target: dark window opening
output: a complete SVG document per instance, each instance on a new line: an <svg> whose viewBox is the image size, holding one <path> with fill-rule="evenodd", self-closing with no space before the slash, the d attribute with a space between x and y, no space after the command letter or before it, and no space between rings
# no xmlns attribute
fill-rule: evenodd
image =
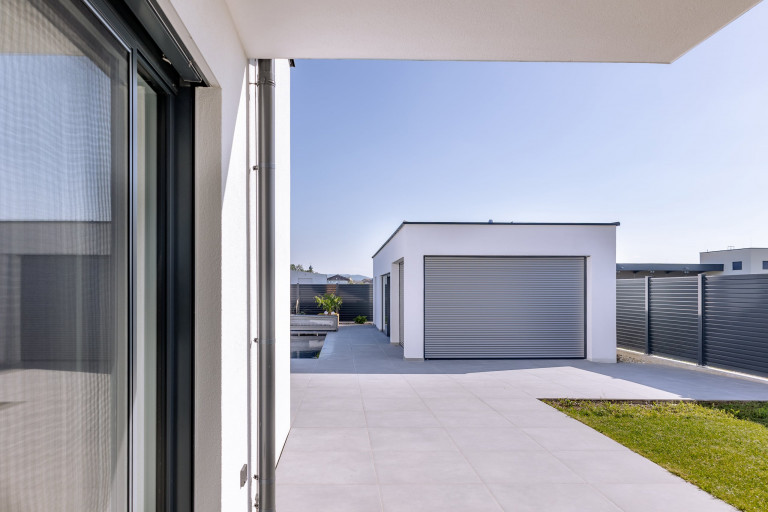
<svg viewBox="0 0 768 512"><path fill-rule="evenodd" d="M742 261L734 261L732 264L732 270L736 271L737 270L742 270Z"/></svg>

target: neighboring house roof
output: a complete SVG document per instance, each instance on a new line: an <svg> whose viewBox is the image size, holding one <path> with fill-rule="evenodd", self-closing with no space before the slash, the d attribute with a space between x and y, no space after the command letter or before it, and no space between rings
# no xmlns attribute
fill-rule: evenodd
<svg viewBox="0 0 768 512"><path fill-rule="evenodd" d="M339 275L328 276L328 281L343 281L348 282L351 280L345 276Z"/></svg>

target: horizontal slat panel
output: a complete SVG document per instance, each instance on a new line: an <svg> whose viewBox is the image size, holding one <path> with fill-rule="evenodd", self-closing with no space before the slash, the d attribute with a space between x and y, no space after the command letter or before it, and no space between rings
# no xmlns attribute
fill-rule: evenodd
<svg viewBox="0 0 768 512"><path fill-rule="evenodd" d="M646 336L645 287L645 279L619 279L616 283L617 306L616 310L617 322L617 347L640 351L645 351Z"/></svg>
<svg viewBox="0 0 768 512"><path fill-rule="evenodd" d="M724 276L706 278L704 327L705 341L704 350L705 362L709 365L761 374L768 374L768 275Z"/></svg>
<svg viewBox="0 0 768 512"><path fill-rule="evenodd" d="M649 324L650 334L649 347L652 354L664 355L694 361L698 359L698 277L680 277L676 278L649 278Z"/></svg>
<svg viewBox="0 0 768 512"><path fill-rule="evenodd" d="M321 296L326 293L333 293L342 298L342 305L340 309L340 321L352 321L359 315L367 316L368 320L373 320L373 286L369 284L352 284L346 285L324 284L302 284L300 285L291 285L291 313L295 312L297 296L300 295L299 311L309 315L321 314L322 310L317 305L314 299L315 296Z"/></svg>
<svg viewBox="0 0 768 512"><path fill-rule="evenodd" d="M425 358L509 358L584 357L584 292L584 258L448 257L426 257L425 262Z"/></svg>

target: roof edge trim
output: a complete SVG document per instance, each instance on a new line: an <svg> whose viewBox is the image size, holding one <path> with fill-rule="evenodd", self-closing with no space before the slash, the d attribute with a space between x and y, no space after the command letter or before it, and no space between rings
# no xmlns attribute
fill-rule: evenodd
<svg viewBox="0 0 768 512"><path fill-rule="evenodd" d="M604 226L608 227L611 226L616 227L620 226L620 222L598 223L594 223L542 222L453 222L447 221L443 222L435 221L431 222L409 221L403 221L398 227L387 239L377 251L373 254L372 258L375 258L384 248L398 233L405 225L466 225L489 226Z"/></svg>

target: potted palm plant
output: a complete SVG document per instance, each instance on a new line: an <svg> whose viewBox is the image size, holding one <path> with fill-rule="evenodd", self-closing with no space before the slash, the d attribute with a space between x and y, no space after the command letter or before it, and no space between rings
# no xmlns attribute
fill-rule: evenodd
<svg viewBox="0 0 768 512"><path fill-rule="evenodd" d="M323 311L325 315L333 314L338 315L339 310L342 303L342 298L332 293L327 293L322 296L315 296L314 299L317 304Z"/></svg>

